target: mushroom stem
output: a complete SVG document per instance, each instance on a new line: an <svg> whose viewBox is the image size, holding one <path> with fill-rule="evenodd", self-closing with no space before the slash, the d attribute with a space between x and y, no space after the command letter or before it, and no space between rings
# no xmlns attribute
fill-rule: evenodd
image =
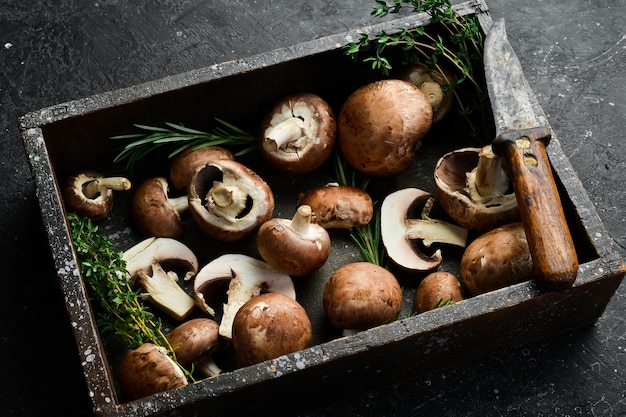
<svg viewBox="0 0 626 417"><path fill-rule="evenodd" d="M293 230L302 236L306 236L308 233L310 228L312 217L313 216L311 207L307 205L300 205L292 219L291 224Z"/></svg>
<svg viewBox="0 0 626 417"><path fill-rule="evenodd" d="M209 377L214 377L221 374L222 370L211 356L210 356L205 359L201 361L194 364L194 368L202 375Z"/></svg>
<svg viewBox="0 0 626 417"><path fill-rule="evenodd" d="M304 123L302 119L298 117L291 117L283 121L268 129L265 140L266 143L271 146L271 150L275 151L281 148L286 144L300 139L303 135L303 131Z"/></svg>
<svg viewBox="0 0 626 417"><path fill-rule="evenodd" d="M444 221L433 219L408 219L406 235L407 239L421 239L424 245L428 247L435 243L447 244L461 247L465 247L467 242L468 230L462 227Z"/></svg>
<svg viewBox="0 0 626 417"><path fill-rule="evenodd" d="M503 159L492 151L490 144L481 149L479 153L479 160L474 175L474 179L475 187L470 187L470 194L473 200L478 201L498 196L504 195L509 188L509 178L503 168Z"/></svg>
<svg viewBox="0 0 626 417"><path fill-rule="evenodd" d="M433 81L426 81L421 84L420 89L426 96L432 107L434 108L439 105L440 105L443 100L444 95L441 86L437 82Z"/></svg>
<svg viewBox="0 0 626 417"><path fill-rule="evenodd" d="M96 178L88 182L83 185L82 190L84 194L87 198L92 199L96 197L101 194L108 189L117 191L126 190L130 189L131 183L127 178L121 177L104 177L102 178Z"/></svg>
<svg viewBox="0 0 626 417"><path fill-rule="evenodd" d="M246 194L236 187L221 185L218 182L218 186L215 186L209 190L207 197L207 209L217 215L228 218L230 217L234 218L245 209L247 197Z"/></svg>
<svg viewBox="0 0 626 417"><path fill-rule="evenodd" d="M176 320L182 320L195 308L195 301L178 285L177 281L169 274L157 263L151 264L152 274L151 276L144 271L139 271L137 276L136 281L147 293L152 302Z"/></svg>
<svg viewBox="0 0 626 417"><path fill-rule="evenodd" d="M182 196L168 199L170 204L171 204L175 211L176 212L180 215L186 213L189 207L188 198L187 194Z"/></svg>

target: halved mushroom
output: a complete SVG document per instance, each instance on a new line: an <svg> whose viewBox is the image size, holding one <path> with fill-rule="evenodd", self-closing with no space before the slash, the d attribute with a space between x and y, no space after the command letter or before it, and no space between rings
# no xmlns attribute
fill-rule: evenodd
<svg viewBox="0 0 626 417"><path fill-rule="evenodd" d="M262 224L258 231L256 240L258 252L267 263L280 271L292 276L302 276L310 274L320 268L327 260L330 253L331 241L329 234L322 226L313 223L311 207L307 205L301 205L297 210L292 219L273 218Z"/></svg>
<svg viewBox="0 0 626 417"><path fill-rule="evenodd" d="M220 160L225 159L234 160L235 158L232 152L225 148L218 146L208 146L199 149L191 148L184 151L173 159L170 165L169 176L169 182L173 190L180 192L187 191L194 173L198 167L203 166L216 160Z"/></svg>
<svg viewBox="0 0 626 417"><path fill-rule="evenodd" d="M338 120L338 142L341 152L348 163L356 170L367 175L379 177L390 177L405 171L411 166L415 158L415 152L421 144L421 139L430 129L432 122L432 107L425 94L413 84L406 81L394 79L386 79L371 83L359 88L346 99L339 113Z"/></svg>
<svg viewBox="0 0 626 417"><path fill-rule="evenodd" d="M127 179L123 177L105 177L100 173L93 171L84 171L67 178L62 191L66 206L71 211L82 217L87 217L95 221L101 220L109 215L113 207L114 195L113 191L123 190L127 190L131 188L131 182Z"/></svg>
<svg viewBox="0 0 626 417"><path fill-rule="evenodd" d="M232 344L238 366L249 366L284 355L308 348L312 339L312 326L309 318L304 308L295 300L283 294L277 293L270 293L257 296L249 300L238 310L233 321Z"/></svg>
<svg viewBox="0 0 626 417"><path fill-rule="evenodd" d="M433 246L438 246L442 244L465 247L467 242L468 230L464 228L446 221L430 218L430 212L433 207L435 200L431 193L415 188L405 188L389 194L383 201L381 208L381 237L387 253L391 260L398 265L409 270L420 271L428 271L436 269L442 262L441 248L436 248L433 253Z"/></svg>
<svg viewBox="0 0 626 417"><path fill-rule="evenodd" d="M336 135L336 123L332 109L329 104L317 95L309 93L300 93L283 97L271 110L262 124L261 154L270 165L277 170L293 174L300 174L309 172L320 166L329 156L334 146Z"/></svg>
<svg viewBox="0 0 626 417"><path fill-rule="evenodd" d="M207 235L220 241L233 242L242 240L254 232L263 223L271 218L274 208L274 197L271 190L265 181L251 169L235 161L229 160L219 160L198 168L194 174L188 191L189 205L192 215L201 230Z"/></svg>
<svg viewBox="0 0 626 417"><path fill-rule="evenodd" d="M139 232L146 236L155 237L163 237L178 238L183 234L184 229L181 217L188 209L188 200L187 195L174 198L169 197L169 186L166 178L162 177L154 177L145 181L138 187L133 196L131 204L131 210L134 223Z"/></svg>
<svg viewBox="0 0 626 417"><path fill-rule="evenodd" d="M425 93L433 109L433 124L440 122L450 111L454 102L454 92L448 87L451 85L452 75L443 68L435 69L429 69L424 63L417 63L410 66L404 70L400 78L415 85Z"/></svg>
<svg viewBox="0 0 626 417"><path fill-rule="evenodd" d="M505 287L531 279L532 275L533 263L522 222L515 222L491 230L475 239L464 251L461 261L461 276L463 283L469 294L473 296Z"/></svg>
<svg viewBox="0 0 626 417"><path fill-rule="evenodd" d="M389 271L382 267L369 262L353 262L344 265L335 271L326 283L323 292L323 306L331 325L339 329L343 329L345 335L392 322L396 320L401 310L402 302L402 290L394 275Z"/></svg>
<svg viewBox="0 0 626 417"><path fill-rule="evenodd" d="M344 185L340 185L337 183L329 183L324 186L316 188L308 192L299 194L297 201L298 206L306 205L310 206L314 215L314 221L326 229L338 228L343 229L349 229L353 227L365 226L371 221L373 214L373 203L370 195L362 189L354 186Z"/></svg>
<svg viewBox="0 0 626 417"><path fill-rule="evenodd" d="M145 343L127 353L120 365L119 372L119 380L120 388L129 402L152 394L186 386L188 382L183 370L167 355L167 351L164 347L149 343Z"/></svg>
<svg viewBox="0 0 626 417"><path fill-rule="evenodd" d="M519 221L520 216L515 195L508 175L505 170L503 159L492 152L490 144L482 148L464 148L446 154L437 162L434 173L435 186L437 199L440 204L452 219L461 225L469 229L483 232L508 223Z"/></svg>
<svg viewBox="0 0 626 417"><path fill-rule="evenodd" d="M277 292L295 299L296 295L293 282L290 276L275 269L267 263L243 254L225 254L210 262L201 269L194 279L194 290L196 302L200 309L208 313L212 316L216 316L216 310L212 305L227 296L227 301L223 305L223 311L219 331L220 335L228 339L232 338L232 325L235 315L241 306L253 297L264 293Z"/></svg>
<svg viewBox="0 0 626 417"><path fill-rule="evenodd" d="M184 279L188 280L198 272L198 262L196 256L186 245L172 238L152 238L143 240L124 252L123 256L130 279L143 288L146 292L150 301L176 320L183 320L195 307L194 299L183 290L178 283L179 277L176 271L185 271Z"/></svg>
<svg viewBox="0 0 626 417"><path fill-rule="evenodd" d="M202 375L208 377L219 375L222 371L211 355L219 348L220 343L218 330L219 326L214 320L207 318L194 318L183 323L178 326L171 332L167 336L168 341L176 357L177 362L185 367L190 368L191 366Z"/></svg>

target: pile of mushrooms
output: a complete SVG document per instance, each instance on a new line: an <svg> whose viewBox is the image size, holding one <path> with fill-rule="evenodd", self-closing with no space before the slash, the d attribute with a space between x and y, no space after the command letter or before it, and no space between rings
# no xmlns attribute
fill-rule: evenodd
<svg viewBox="0 0 626 417"><path fill-rule="evenodd" d="M299 193L290 218L275 215L274 192L258 173L238 161L229 150L216 146L184 151L171 162L168 172L145 180L133 193L131 202L132 220L138 232L147 237L123 253L130 279L149 301L177 324L167 337L170 349L146 343L127 353L120 367L120 386L128 400L187 385L184 369L192 369L203 377L215 377L224 371L214 358L217 353L232 349L237 367L250 366L309 347L313 331L306 309L296 299L296 283L316 274L332 255L332 234L368 225L374 217L374 202L368 192L358 187L330 182ZM402 287L394 272L408 273L417 285L412 310L419 314L531 278L532 263L505 163L487 148L464 148L441 156L434 171L434 194L415 187L394 190L383 197L380 209L381 241L392 264L388 269L369 262L348 262L325 277L321 302L329 324L346 335L396 321L402 308ZM427 72L425 66L413 66L399 79L380 80L356 89L342 104L336 122L331 106L318 95L307 93L288 95L278 100L262 121L258 150L269 167L284 174L298 175L311 172L323 164L335 147L356 172L384 181L408 170L425 134L449 113L452 104L448 73ZM105 219L112 207L112 190L129 190L130 181L122 177L108 179L92 171L69 177L63 190L67 208L95 219ZM195 225L206 237L207 244L254 242L256 253L231 253L230 248L201 265L192 249L184 243L186 223ZM448 246L462 249L460 276L440 269ZM436 217L434 209L441 207L445 216Z"/></svg>

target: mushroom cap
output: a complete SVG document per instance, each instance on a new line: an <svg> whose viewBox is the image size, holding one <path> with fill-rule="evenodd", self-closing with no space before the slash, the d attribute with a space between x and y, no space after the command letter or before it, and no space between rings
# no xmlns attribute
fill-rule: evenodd
<svg viewBox="0 0 626 417"><path fill-rule="evenodd" d="M301 350L309 347L312 339L312 325L304 308L295 300L285 295L277 293L269 293L254 297L245 303L236 313L233 323L232 344L238 366L248 366Z"/></svg>
<svg viewBox="0 0 626 417"><path fill-rule="evenodd" d="M417 289L414 300L413 309L415 312L420 313L431 310L442 303L451 302L458 302L463 300L462 288L459 279L452 273L444 271L437 271L429 274L421 281Z"/></svg>
<svg viewBox="0 0 626 417"><path fill-rule="evenodd" d="M183 371L166 353L166 348L149 343L145 343L127 353L122 362L119 369L119 381L120 387L126 398L131 401L156 393L166 391L188 385L187 380Z"/></svg>
<svg viewBox="0 0 626 417"><path fill-rule="evenodd" d="M295 299L296 295L293 282L290 276L277 270L265 262L243 254L225 254L208 263L199 271L194 280L194 291L196 302L199 308L213 316L217 315L213 303L224 298L224 290L227 284L227 300L223 307L223 313L220 323L220 335L228 339L232 338L232 324L235 314L243 304L253 297L263 293L276 292L283 294Z"/></svg>
<svg viewBox="0 0 626 417"><path fill-rule="evenodd" d="M183 366L187 367L193 364L201 361L211 355L219 346L219 334L218 332L219 324L213 320L208 318L195 318L185 322L178 326L168 334L167 338L176 356L178 362Z"/></svg>
<svg viewBox="0 0 626 417"><path fill-rule="evenodd" d="M454 95L451 90L443 91L448 86L453 79L452 75L445 69L428 71L427 65L420 63L415 63L406 68L399 77L399 78L412 83L422 90L430 98L426 88L422 88L425 83L434 82L440 85L439 92L434 94L441 94L437 104L433 105L433 109L432 124L438 123L448 115L454 104Z"/></svg>
<svg viewBox="0 0 626 417"><path fill-rule="evenodd" d="M83 186L88 183L98 178L103 178L102 174L96 171L87 170L68 177L63 186L62 192L65 203L69 210L82 217L87 217L95 221L101 220L107 216L112 210L114 201L112 189L107 189L94 198L88 198L83 191Z"/></svg>
<svg viewBox="0 0 626 417"><path fill-rule="evenodd" d="M168 195L169 186L166 178L162 177L154 177L145 181L136 189L131 202L131 210L134 223L139 232L146 236L179 238L183 234L184 229L180 214L170 201Z"/></svg>
<svg viewBox="0 0 626 417"><path fill-rule="evenodd" d="M471 230L484 232L499 226L518 221L520 216L514 192L504 194L482 201L477 200L472 197L475 187L475 179L472 175L478 165L481 148L463 148L448 153L439 159L434 170L435 192L439 203L450 217L459 224Z"/></svg>
<svg viewBox="0 0 626 417"><path fill-rule="evenodd" d="M165 269L171 270L178 269L187 271L191 274L195 274L199 267L197 258L190 248L176 239L163 237L152 237L143 240L125 251L123 255L123 259L126 263L126 268L132 280L141 271L150 274L152 264L159 264Z"/></svg>
<svg viewBox="0 0 626 417"><path fill-rule="evenodd" d="M262 157L276 170L293 174L301 174L309 172L319 167L331 154L336 138L336 123L333 111L329 104L323 99L317 95L309 93L300 93L286 96L279 100L270 111L262 123L262 133L260 147Z"/></svg>
<svg viewBox="0 0 626 417"><path fill-rule="evenodd" d="M198 149L190 148L177 155L171 162L169 172L169 182L172 189L179 192L186 191L197 168L217 160L225 159L234 160L235 158L232 152L225 148L218 146L209 146Z"/></svg>
<svg viewBox="0 0 626 417"><path fill-rule="evenodd" d="M240 241L255 232L260 225L271 218L275 204L273 193L268 185L259 175L249 168L233 160L218 160L198 168L195 172L188 190L189 208L194 219L203 233L217 240L228 242ZM218 189L231 191L233 196L241 205L239 211L215 210L220 206L209 199L210 193Z"/></svg>
<svg viewBox="0 0 626 417"><path fill-rule="evenodd" d="M311 223L312 212L310 206L301 205L293 219L273 218L262 224L257 233L256 243L258 252L268 264L281 271L292 276L302 276L307 275L315 271L325 264L330 254L331 240L327 231L320 225Z"/></svg>
<svg viewBox="0 0 626 417"><path fill-rule="evenodd" d="M461 278L466 289L470 295L476 295L512 285L531 279L533 264L522 222L516 222L493 229L477 238L466 248L461 260Z"/></svg>
<svg viewBox="0 0 626 417"><path fill-rule="evenodd" d="M336 183L329 183L322 187L316 188L306 193L302 193L298 196L297 203L298 206L306 205L310 206L314 214L314 221L326 229L336 228L345 229L367 225L371 221L373 214L373 204L371 196L361 188L348 185L340 185Z"/></svg>
<svg viewBox="0 0 626 417"><path fill-rule="evenodd" d="M344 103L338 115L338 142L342 153L347 162L356 170L365 174L378 177L387 177L396 175L408 169L414 161L416 149L420 146L422 137L430 130L432 119L432 108L425 94L414 85L406 81L391 79L387 79L374 82L361 87L351 94Z"/></svg>
<svg viewBox="0 0 626 417"><path fill-rule="evenodd" d="M392 273L378 265L367 262L354 262L346 264L335 271L326 283L323 293L323 307L331 324L336 328L343 329L363 330L395 321L402 307L402 291L398 282Z"/></svg>

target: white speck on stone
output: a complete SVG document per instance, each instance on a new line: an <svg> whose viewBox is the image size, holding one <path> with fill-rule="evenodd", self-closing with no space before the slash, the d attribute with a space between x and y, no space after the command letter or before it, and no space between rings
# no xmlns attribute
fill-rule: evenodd
<svg viewBox="0 0 626 417"><path fill-rule="evenodd" d="M4 44L4 48L8 50L9 49L13 46L13 44L9 42L8 42Z"/></svg>

